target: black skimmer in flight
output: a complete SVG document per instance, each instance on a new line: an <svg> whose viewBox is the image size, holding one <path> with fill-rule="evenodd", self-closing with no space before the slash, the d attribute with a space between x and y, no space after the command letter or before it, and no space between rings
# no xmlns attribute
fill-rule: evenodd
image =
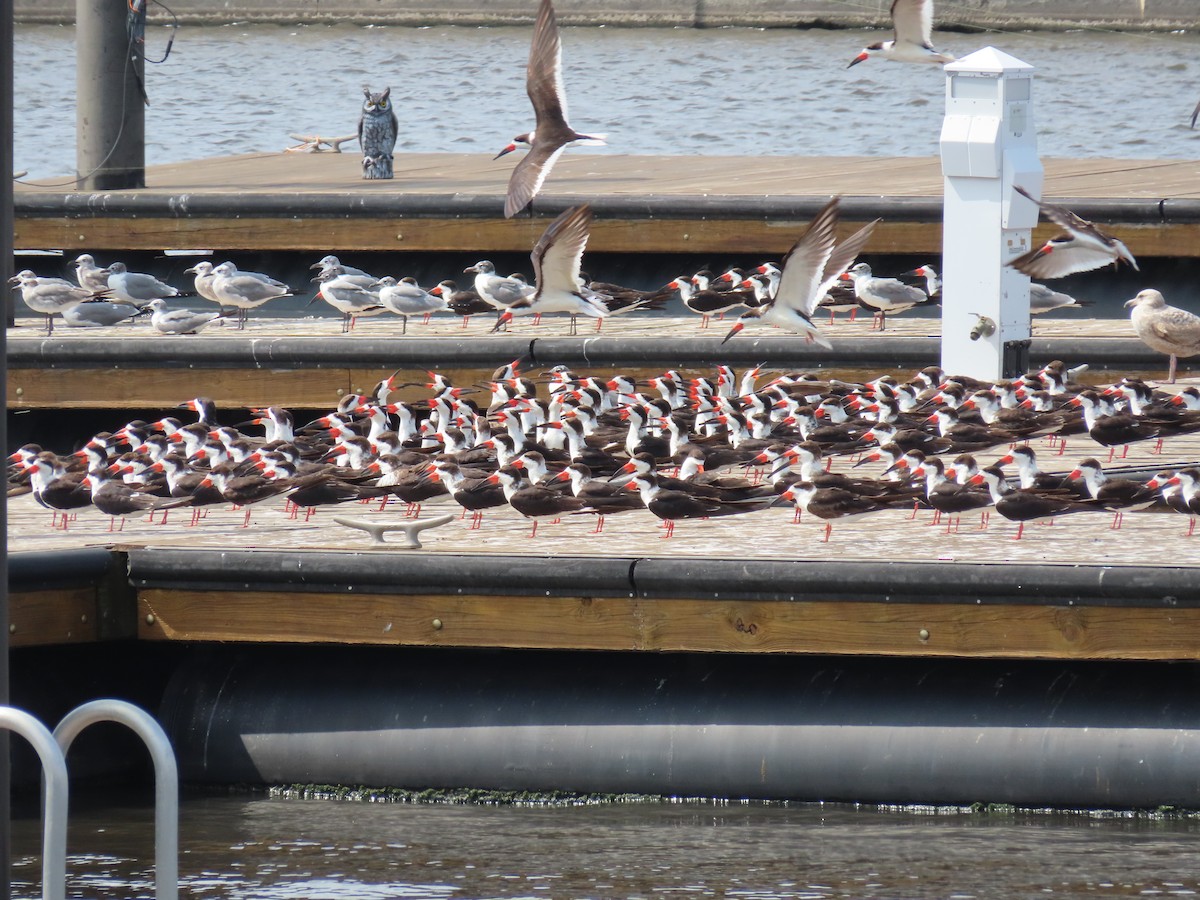
<svg viewBox="0 0 1200 900"><path fill-rule="evenodd" d="M566 98L562 80L561 41L552 0L541 0L535 26L527 68L526 89L535 113L535 126L533 131L518 136L497 155L496 159L515 150L518 144L528 144L529 150L513 171L508 184L504 213L506 218L510 218L523 210L533 200L560 154L568 144L593 145L604 144L606 136L602 134L590 135L577 132L568 124Z"/></svg>
<svg viewBox="0 0 1200 900"><path fill-rule="evenodd" d="M865 48L848 64L847 69L874 56L901 62L943 64L955 61L955 56L935 50L932 44L933 0L893 0L890 13L894 28L894 40L877 42Z"/></svg>
<svg viewBox="0 0 1200 900"><path fill-rule="evenodd" d="M1042 202L1017 185L1016 191L1037 205L1045 217L1064 230L1066 234L1055 237L1040 247L1025 253L1008 264L1032 278L1051 279L1095 269L1124 260L1137 271L1138 267L1133 256L1123 243L1064 207Z"/></svg>
<svg viewBox="0 0 1200 900"><path fill-rule="evenodd" d="M780 277L774 296L765 303L742 314L726 336L725 341L744 328L749 319L757 319L784 329L805 335L806 340L815 342L828 349L833 347L821 334L811 318L818 304L846 266L853 262L869 239L875 223L870 223L841 244L835 245L835 234L838 221L839 197L833 197L818 213L804 233L782 260Z"/></svg>
<svg viewBox="0 0 1200 900"><path fill-rule="evenodd" d="M1200 355L1200 316L1186 310L1168 305L1160 292L1153 289L1146 289L1124 304L1132 308L1131 321L1138 336L1150 349L1169 355L1168 383L1175 383L1177 358Z"/></svg>
<svg viewBox="0 0 1200 900"><path fill-rule="evenodd" d="M586 291L579 278L582 258L588 239L592 213L588 203L566 210L549 225L534 247L531 256L535 279L535 289L532 295L512 303L500 316L493 331L507 325L515 315L553 313L568 313L571 317L571 334L577 333L576 320L580 314L600 319L610 314L599 295Z"/></svg>

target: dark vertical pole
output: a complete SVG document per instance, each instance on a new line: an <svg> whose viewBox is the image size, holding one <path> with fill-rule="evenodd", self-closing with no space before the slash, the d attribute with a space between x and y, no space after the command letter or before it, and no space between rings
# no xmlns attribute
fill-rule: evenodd
<svg viewBox="0 0 1200 900"><path fill-rule="evenodd" d="M77 82L77 172L82 190L114 190L144 187L144 67L142 34L130 26L130 5L140 9L140 25L144 26L144 1L136 0L133 4L111 0L76 0Z"/></svg>
<svg viewBox="0 0 1200 900"><path fill-rule="evenodd" d="M0 285L8 292L8 278L12 276L14 221L13 212L13 86L13 0L0 0ZM10 773L8 732L0 732L0 900L10 900L11 849L10 844ZM9 705L9 659L8 630L9 618L7 549L0 547L0 705ZM0 397L6 397L6 329L0 329ZM7 454L7 416L0 418L0 447ZM0 499L0 524L7 535L7 502ZM5 296L4 310L10 306Z"/></svg>

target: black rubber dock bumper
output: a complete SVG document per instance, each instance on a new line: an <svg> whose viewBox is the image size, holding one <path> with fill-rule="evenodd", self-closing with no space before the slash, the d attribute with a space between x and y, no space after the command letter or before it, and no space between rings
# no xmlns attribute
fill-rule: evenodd
<svg viewBox="0 0 1200 900"><path fill-rule="evenodd" d="M178 753L183 779L193 782L445 787L895 803L993 803L1078 808L1195 807L1200 801L1200 703L1195 666L1083 664L681 655L464 652L277 648L252 651L213 648L197 652L174 674L160 715Z"/></svg>

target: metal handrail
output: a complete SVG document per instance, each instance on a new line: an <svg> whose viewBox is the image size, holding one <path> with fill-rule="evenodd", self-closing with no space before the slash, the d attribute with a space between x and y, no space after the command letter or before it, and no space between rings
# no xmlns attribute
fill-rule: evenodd
<svg viewBox="0 0 1200 900"><path fill-rule="evenodd" d="M167 735L158 723L149 713L128 702L112 699L100 699L83 704L68 713L54 730L53 735L64 759L73 741L83 729L94 723L109 721L126 725L140 737L150 751L155 773L155 900L178 900L178 830L179 808L177 763ZM64 826L64 861L65 865L65 830Z"/></svg>
<svg viewBox="0 0 1200 900"><path fill-rule="evenodd" d="M30 743L40 759L45 779L45 790L43 800L43 826L42 895L45 900L65 900L65 888L68 802L68 777L64 752L51 733L43 724L25 711L0 705L0 727L21 735Z"/></svg>

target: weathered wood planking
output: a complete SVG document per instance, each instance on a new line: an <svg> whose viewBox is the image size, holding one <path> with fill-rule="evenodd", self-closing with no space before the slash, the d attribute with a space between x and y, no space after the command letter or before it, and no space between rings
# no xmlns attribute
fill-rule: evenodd
<svg viewBox="0 0 1200 900"><path fill-rule="evenodd" d="M19 205L14 237L17 249L60 248L72 253L101 249L148 250L200 246L224 250L527 251L544 227L544 221L463 216L453 212L457 199L502 198L511 165L468 154L406 154L398 163L394 181L363 181L354 154L254 154L153 167L147 171L147 188L128 194L173 197L184 215L109 215L81 203L79 216L23 214ZM597 196L708 198L737 198L750 210L763 197L809 199L838 194L848 197L941 198L940 162L934 157L672 157L582 153L560 159L543 195L578 202ZM601 252L781 253L790 246L806 221L733 220L716 215L692 218L605 218L596 223L589 249ZM1060 198L1170 200L1200 198L1200 162L1170 160L1051 160L1046 160L1046 195ZM396 197L396 217L344 214L322 217L296 213L274 216L187 216L187 196L275 196L346 197L349 211L358 197ZM1188 222L1139 226L1112 221L1108 227L1138 255L1191 256L1200 241L1200 226ZM894 217L873 236L870 252L939 253L942 238L938 224L896 221ZM404 196L446 197L447 216L405 216ZM20 185L17 192L54 192L49 188ZM1045 225L1037 233L1039 240L1052 232Z"/></svg>
<svg viewBox="0 0 1200 900"><path fill-rule="evenodd" d="M519 597L200 591L149 589L139 594L139 638L144 640L371 644L416 646L917 656L1089 659L1200 660L1200 610L863 602L716 601L687 599Z"/></svg>
<svg viewBox="0 0 1200 900"><path fill-rule="evenodd" d="M14 647L19 647L92 642L98 640L96 590L91 586L76 588L22 592L13 592L9 598L9 644Z"/></svg>

